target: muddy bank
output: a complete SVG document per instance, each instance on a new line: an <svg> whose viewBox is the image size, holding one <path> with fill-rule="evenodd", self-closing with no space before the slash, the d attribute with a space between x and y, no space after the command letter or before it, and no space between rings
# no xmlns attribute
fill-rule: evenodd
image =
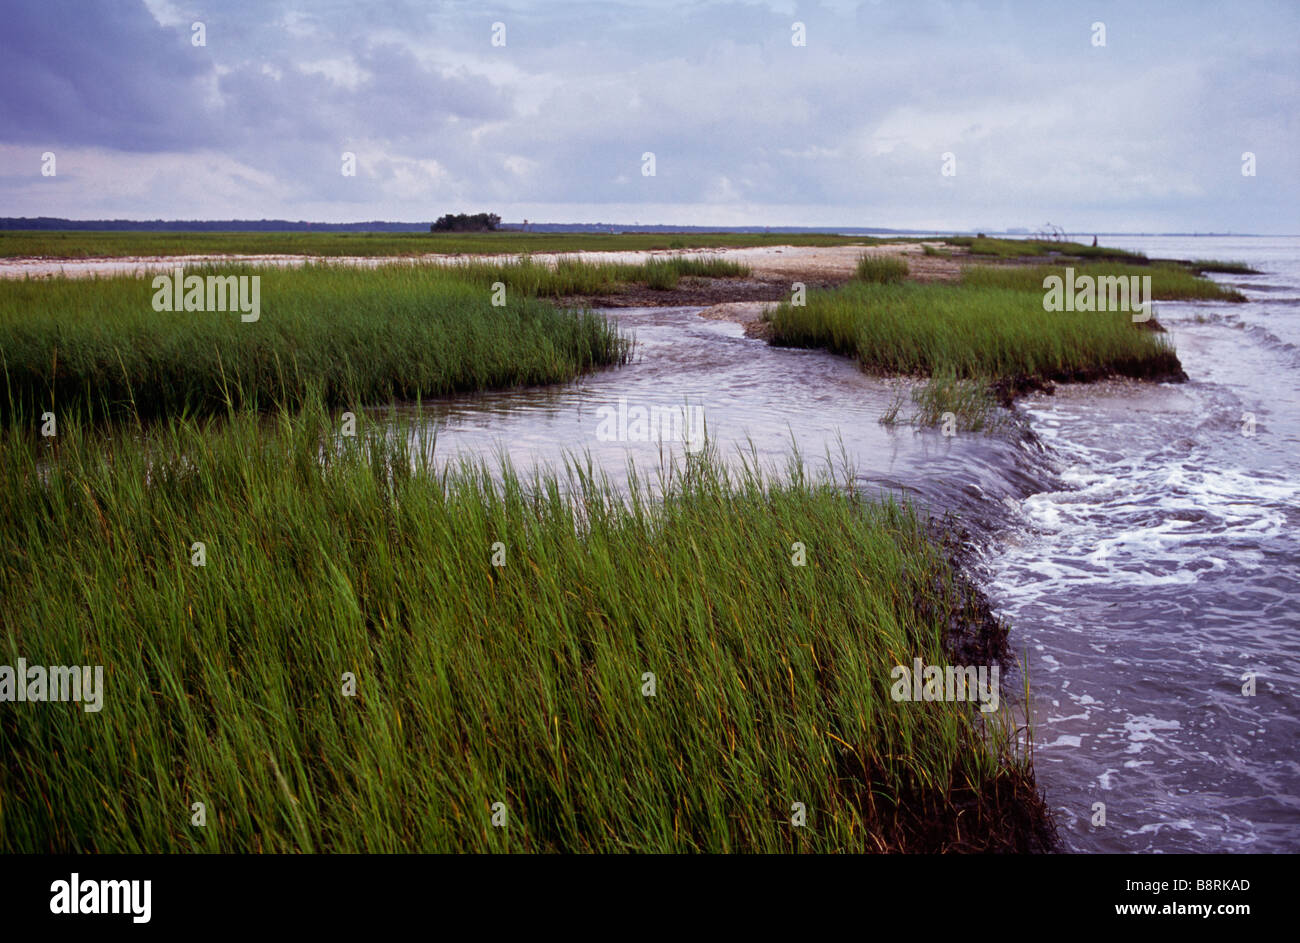
<svg viewBox="0 0 1300 943"><path fill-rule="evenodd" d="M746 337L768 340L772 337L771 323L765 320L765 316L781 298L776 301L771 300L753 301L736 301L713 304L700 312L700 316L707 319L733 322L742 325Z"/></svg>
<svg viewBox="0 0 1300 943"><path fill-rule="evenodd" d="M807 291L832 289L853 279L859 259L866 255L905 258L909 268L909 281L955 281L960 278L962 262L969 256L964 249L952 249L944 256L926 256L924 245L941 246L941 242L825 247L784 246L717 250L675 254L710 255L730 259L751 267L748 278L682 278L677 288L662 291L632 284L609 296L568 296L558 300L565 305L616 308L701 306L700 316L707 319L729 321L743 325L746 336L767 339L772 334L762 315L776 304L789 299L797 282Z"/></svg>
<svg viewBox="0 0 1300 943"><path fill-rule="evenodd" d="M784 278L750 276L745 278L722 278L682 277L677 287L670 289L654 289L641 285L629 285L610 295L568 296L557 299L559 304L574 307L630 308L698 306L707 310L720 309L727 315L701 313L706 317L719 320L732 320L733 313L748 319L750 310L764 311L773 304L789 299L792 291L791 282ZM834 288L848 280L847 276L841 279L803 282L808 290Z"/></svg>

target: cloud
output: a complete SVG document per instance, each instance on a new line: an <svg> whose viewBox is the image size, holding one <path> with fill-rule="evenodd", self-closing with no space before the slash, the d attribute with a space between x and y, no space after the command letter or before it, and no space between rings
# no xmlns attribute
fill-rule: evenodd
<svg viewBox="0 0 1300 943"><path fill-rule="evenodd" d="M429 219L447 211L494 210L509 218L637 219L646 222L923 226L1039 225L1048 218L1076 229L1154 228L1289 231L1300 186L1292 170L1300 136L1293 105L1300 87L1294 60L1300 12L1286 4L1132 6L1103 0L1083 13L1024 2L997 6L940 0L913 3L589 2L560 5L508 1L488 11L464 3L426 7L400 2L324 6L292 0L238 0L208 14L182 0L98 4L19 0L0 41L0 198L14 214L147 217L193 215ZM44 150L59 153L60 180L35 179ZM1259 176L1240 177L1243 151L1257 153ZM945 151L957 155L957 177L938 173ZM205 22L207 46L190 44L193 20ZM339 172L345 150L358 156L354 178ZM795 19L806 26L807 46L790 43ZM656 153L656 176L640 173L645 150ZM506 46L492 46L492 25L506 23ZM1091 43L1096 20L1107 25L1107 46Z"/></svg>
<svg viewBox="0 0 1300 943"><path fill-rule="evenodd" d="M190 46L188 31L160 27L142 4L84 4L65 0L7 5L5 27L0 44L0 141L67 146L99 145L127 151L150 151L207 142L213 133L190 103L204 97L213 63L203 50Z"/></svg>

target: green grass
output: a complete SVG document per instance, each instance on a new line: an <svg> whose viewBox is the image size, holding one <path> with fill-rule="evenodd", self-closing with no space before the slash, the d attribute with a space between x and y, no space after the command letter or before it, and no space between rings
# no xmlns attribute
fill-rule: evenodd
<svg viewBox="0 0 1300 943"><path fill-rule="evenodd" d="M749 266L735 261L721 258L711 258L670 257L653 259L644 264L648 267L655 265L665 265L680 277L714 278L731 277L746 277L752 272Z"/></svg>
<svg viewBox="0 0 1300 943"><path fill-rule="evenodd" d="M802 308L784 302L769 314L776 344L821 348L856 357L865 368L877 373L932 376L945 373L957 379L1012 380L1021 378L1076 379L1103 375L1158 376L1182 372L1167 336L1134 326L1128 313L1044 312L1041 279L1032 292L1023 285L1025 275L1008 287L974 282L983 277L970 272L961 284L944 283L887 285L852 283L831 291L810 293ZM1022 270L1010 269L1008 274L1019 277Z"/></svg>
<svg viewBox="0 0 1300 943"><path fill-rule="evenodd" d="M927 427L940 427L947 435L962 432L992 432L1002 427L1004 418L997 408L998 404L985 382L957 378L951 374L940 374L921 384L911 386L905 397L901 389L880 420L888 425L906 424ZM905 412L906 400L910 400L912 410Z"/></svg>
<svg viewBox="0 0 1300 943"><path fill-rule="evenodd" d="M653 289L670 290L676 287L681 277L725 278L747 276L751 270L745 264L719 258L655 257L641 263L625 263L561 258L552 266L525 255L512 262L472 261L456 265L453 270L466 280L480 286L489 286L499 281L507 285L509 290L535 296L558 298L612 294L629 285L640 284Z"/></svg>
<svg viewBox="0 0 1300 943"><path fill-rule="evenodd" d="M1070 258L1127 262L1134 264L1144 264L1147 258L1143 253L1103 246L1092 246L1070 241L1016 239L979 236L981 237L949 237L945 239L948 244L967 248L971 254L1010 260L1047 256L1060 256Z"/></svg>
<svg viewBox="0 0 1300 943"><path fill-rule="evenodd" d="M316 406L298 414L234 414L217 421L168 420L142 435L91 428L70 416L51 440L14 425L0 432L0 664L103 665L106 677L102 712L67 703L5 704L0 714L0 852L752 851L1013 850L1041 847L1045 816L1007 713L978 715L968 703L892 701L890 668L914 657L942 666L947 626L970 619L974 603L919 517L906 507L876 503L801 472L766 479L752 468L731 473L707 455L650 482L635 478L626 499L581 464L530 479L473 465L439 470L410 446L412 426L363 422L357 438L339 438L335 423ZM805 803L807 828L790 827L791 803ZM194 802L206 803L207 827L190 825ZM192 542L206 543L206 566L191 565ZM507 809L508 828L491 826L493 805ZM791 565L793 543L805 544L807 566ZM356 697L342 696L343 673L356 675ZM656 675L656 697L642 696L645 672ZM505 566L491 565L495 542L504 544Z"/></svg>
<svg viewBox="0 0 1300 943"><path fill-rule="evenodd" d="M1261 274L1260 271L1247 264L1238 262L1204 259L1199 259L1182 263L1189 269L1198 274L1210 272L1229 274L1237 274L1248 275Z"/></svg>
<svg viewBox="0 0 1300 943"><path fill-rule="evenodd" d="M1200 276L1177 262L1157 261L1147 265L1099 264L1095 263L1072 265L1075 278L1116 276L1124 278L1150 276L1155 300L1210 300L1245 301L1244 296L1232 289ZM1044 294L1043 282L1049 275L1064 278L1066 265L1044 265L1002 267L986 266L968 266L963 268L962 283L975 288L1004 288Z"/></svg>
<svg viewBox="0 0 1300 943"><path fill-rule="evenodd" d="M855 277L862 281L883 284L901 282L907 277L909 270L906 260L900 258L868 255L863 255L858 261L855 272Z"/></svg>
<svg viewBox="0 0 1300 943"><path fill-rule="evenodd" d="M1025 240L982 237L949 237L944 240L948 245L963 247L969 250L971 254L1013 259L1046 253L1037 243Z"/></svg>
<svg viewBox="0 0 1300 943"><path fill-rule="evenodd" d="M320 265L297 269L233 267L187 269L185 274L260 275L260 319L244 323L237 312L154 312L152 278L125 276L91 279L0 280L0 419L89 407L104 415L147 416L215 413L232 404L302 403L311 389L328 404L378 403L462 391L568 381L588 370L626 362L630 342L598 313L562 311L530 295L545 290L591 289L606 274L567 266L556 273L539 266L474 266L461 269L396 264L373 269ZM493 306L491 284L506 281L505 306Z"/></svg>
<svg viewBox="0 0 1300 943"><path fill-rule="evenodd" d="M0 231L0 257L84 258L164 255L275 254L326 256L403 256L443 253L517 254L570 251L625 251L787 245L813 246L872 245L885 240L862 236L846 237L819 234L639 233L440 233L172 232L10 231Z"/></svg>

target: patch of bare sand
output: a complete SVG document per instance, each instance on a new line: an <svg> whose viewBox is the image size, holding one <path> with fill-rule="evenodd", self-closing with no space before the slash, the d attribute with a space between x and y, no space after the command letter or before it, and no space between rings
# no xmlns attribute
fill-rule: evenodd
<svg viewBox="0 0 1300 943"><path fill-rule="evenodd" d="M864 255L901 257L908 263L910 279L918 281L953 281L960 278L962 250L944 250L953 254L926 255L924 245L940 247L942 242L885 244L870 246L802 247L786 246L731 250L722 250L728 257L750 265L753 279L766 283L772 294L763 300L722 301L705 308L699 313L705 318L731 321L742 325L746 336L765 339L771 336L771 326L763 317L776 303L789 297L793 282L803 282L808 288L831 286L852 280L859 259ZM726 280L719 280L719 291L726 291Z"/></svg>
<svg viewBox="0 0 1300 943"><path fill-rule="evenodd" d="M771 335L770 325L762 317L778 303L771 301L742 301L740 302L725 302L709 306L700 312L700 316L707 319L728 321L743 325L745 336L766 339Z"/></svg>
<svg viewBox="0 0 1300 943"><path fill-rule="evenodd" d="M959 279L964 250L944 250L944 255L926 255L924 245L942 246L941 242L822 247L800 246L777 246L681 251L672 250L632 253L583 253L583 257L618 257L618 261L638 262L654 256L677 255L705 258L722 258L742 263L750 267L750 275L743 278L684 278L673 290L654 290L632 285L615 295L565 298L565 304L605 307L701 306L702 316L713 319L731 320L744 325L747 336L767 337L769 328L760 316L767 306L789 298L796 282L810 290L835 287L852 279L859 259L864 255L902 257L909 265L909 278L918 281L947 281Z"/></svg>
<svg viewBox="0 0 1300 943"><path fill-rule="evenodd" d="M849 280L853 275L859 259L864 255L901 257L909 264L909 277L922 281L954 280L960 276L960 263L957 256L926 256L922 243L892 243L871 246L857 245L826 247L780 246L730 250L722 250L728 258L749 264L756 277L786 276L799 280ZM943 243L929 243L937 247Z"/></svg>

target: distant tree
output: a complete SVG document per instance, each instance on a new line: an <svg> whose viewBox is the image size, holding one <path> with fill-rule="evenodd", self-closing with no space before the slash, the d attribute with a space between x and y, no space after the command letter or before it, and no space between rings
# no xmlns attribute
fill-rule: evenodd
<svg viewBox="0 0 1300 943"><path fill-rule="evenodd" d="M488 213L470 214L447 214L437 219L430 227L430 232L479 232L496 230L501 221L500 215Z"/></svg>

